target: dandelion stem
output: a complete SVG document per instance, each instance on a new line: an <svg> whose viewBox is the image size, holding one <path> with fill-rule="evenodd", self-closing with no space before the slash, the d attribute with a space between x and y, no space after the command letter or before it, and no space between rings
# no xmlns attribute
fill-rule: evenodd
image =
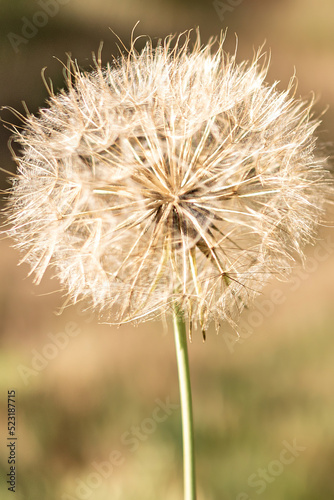
<svg viewBox="0 0 334 500"><path fill-rule="evenodd" d="M192 404L191 388L187 344L186 328L183 314L174 307L174 317L173 315L175 341L177 361L179 382L182 422L183 446L184 482L184 500L196 500L195 466L194 443Z"/></svg>

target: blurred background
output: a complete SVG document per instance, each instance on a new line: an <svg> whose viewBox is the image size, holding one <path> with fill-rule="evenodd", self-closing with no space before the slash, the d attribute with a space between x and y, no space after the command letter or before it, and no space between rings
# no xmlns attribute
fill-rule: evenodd
<svg viewBox="0 0 334 500"><path fill-rule="evenodd" d="M20 257L7 240L2 240L0 266L0 422L0 499L13 498L7 490L7 391L15 389L17 402L17 500L174 500L182 498L182 456L178 385L172 333L158 322L115 328L98 324L95 317L77 307L69 307L60 315L56 314L63 302L56 280L47 275L38 289L34 286L26 266L16 267ZM194 402L199 500L247 500L261 498L268 500L308 500L334 498L334 327L334 229L322 227L317 245L307 250L306 270L297 267L289 282L271 282L253 308L243 315L239 342L227 326L217 335L212 329L203 344L200 332L196 332L189 347ZM267 82L280 81L279 87L284 89L295 71L299 81L297 94L306 97L315 92L317 114L328 108L318 133L322 147L331 155L334 127L334 4L332 0L223 0L219 1L187 0L14 0L0 0L0 105L23 111L22 100L33 114L44 104L47 94L40 74L44 66L56 89L63 88L62 62L70 52L82 68L89 68L102 40L104 63L117 53L115 32L128 47L133 26L141 20L134 33L149 35L153 40L200 25L203 42L228 27L226 50L234 51L238 34L238 59L251 58L255 49L266 40L265 51L270 49L272 62ZM2 124L0 132L1 168L15 172L7 145L10 133ZM1 120L18 123L8 110L1 110ZM6 174L1 174L1 189L7 188Z"/></svg>

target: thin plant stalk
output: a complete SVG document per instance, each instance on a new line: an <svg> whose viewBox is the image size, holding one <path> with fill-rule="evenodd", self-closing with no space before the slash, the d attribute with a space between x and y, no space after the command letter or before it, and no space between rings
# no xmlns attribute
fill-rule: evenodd
<svg viewBox="0 0 334 500"><path fill-rule="evenodd" d="M178 371L182 422L183 447L184 500L196 500L195 462L194 445L192 402L190 376L188 355L187 346L187 340L186 329L183 314L175 309L173 317L176 352Z"/></svg>

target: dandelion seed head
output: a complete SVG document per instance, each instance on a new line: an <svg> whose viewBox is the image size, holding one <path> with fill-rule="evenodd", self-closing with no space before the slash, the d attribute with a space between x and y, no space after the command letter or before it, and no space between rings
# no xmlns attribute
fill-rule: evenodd
<svg viewBox="0 0 334 500"><path fill-rule="evenodd" d="M272 275L284 276L290 270L295 258L303 256L303 246L314 237L314 229L322 216L328 185L324 157L316 153L314 132L320 122L312 118L312 103L293 97L293 83L284 93L266 82L267 63L260 50L251 62L237 63L235 55L224 53L222 41L202 46L198 33L194 47L190 50L190 33L186 33L184 42L180 36L172 48L173 36L159 42L155 49L149 40L140 54L134 48L103 69L98 62L92 73L82 72L74 61L69 63L66 89L57 95L51 94L47 107L40 110L39 116L26 116L24 131L15 131L15 139L22 148L17 158L19 174L13 181L8 207L9 231L39 283L47 267L52 267L73 302L86 299L106 322L117 323L145 319L169 310L172 305L178 305L189 321L206 329L210 321L226 320L233 324L235 317L261 290Z"/></svg>

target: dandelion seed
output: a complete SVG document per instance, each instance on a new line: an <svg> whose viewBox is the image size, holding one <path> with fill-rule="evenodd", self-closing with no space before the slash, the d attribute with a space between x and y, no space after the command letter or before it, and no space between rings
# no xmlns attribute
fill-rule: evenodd
<svg viewBox="0 0 334 500"><path fill-rule="evenodd" d="M177 306L191 324L199 324L204 332L210 321L226 320L233 324L235 316L260 292L271 275L285 276L295 258L302 256L304 244L312 239L314 229L322 214L327 185L325 158L316 154L314 132L320 122L311 116L312 103L293 98L293 84L283 93L265 82L267 65L259 50L252 62L237 63L235 57L223 52L223 38L215 49L214 41L202 47L198 33L194 48L190 50L190 32L183 43L181 36L172 49L173 36L159 42L155 50L149 41L140 54L133 48L105 69L98 63L91 73L82 72L72 60L68 66L67 90L57 95L51 94L47 107L40 110L39 116L27 115L23 132L16 130L15 139L21 146L21 154L16 158L20 173L13 181L8 209L11 235L24 253L23 261L29 262L37 284L51 265L74 303L85 298L106 322L116 323L146 319Z"/></svg>
<svg viewBox="0 0 334 500"><path fill-rule="evenodd" d="M215 51L213 39L207 46L201 46L199 35L190 51L190 31L172 47L173 36L161 41L154 50L150 41L141 53L136 52L133 42L130 52L103 70L99 62L92 73L81 72L75 62L69 61L67 90L55 96L51 88L48 106L36 117L28 114L23 132L15 130L15 140L22 145L18 158L19 173L14 179L8 206L9 234L14 237L38 283L48 267L53 267L73 303L84 299L109 322L138 321L173 310L183 432L185 500L196 500L191 393L185 322L201 326L204 335L210 321L226 320L234 325L235 317L260 291L272 275L285 276L296 257L303 257L303 245L313 238L314 230L323 213L325 200L331 189L325 168L326 159L316 153L314 131L320 123L311 116L312 103L294 98L292 82L285 93L265 82L267 66L259 50L252 62L237 63L236 58L223 52L223 36Z"/></svg>

